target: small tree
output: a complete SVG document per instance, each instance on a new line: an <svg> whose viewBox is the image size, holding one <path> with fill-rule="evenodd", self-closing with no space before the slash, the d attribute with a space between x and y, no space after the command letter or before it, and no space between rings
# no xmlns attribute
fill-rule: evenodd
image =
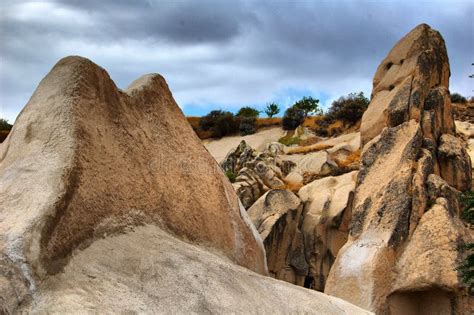
<svg viewBox="0 0 474 315"><path fill-rule="evenodd" d="M259 115L260 113L261 112L256 109L252 107L246 106L247 107L243 107L237 112L236 116L241 117L250 117L257 118Z"/></svg>
<svg viewBox="0 0 474 315"><path fill-rule="evenodd" d="M450 98L452 103L466 103L467 101L466 97L465 97L458 93L452 93Z"/></svg>
<svg viewBox="0 0 474 315"><path fill-rule="evenodd" d="M256 122L256 118L254 117L241 117L240 120L239 131L242 136L253 134L256 132L257 127Z"/></svg>
<svg viewBox="0 0 474 315"><path fill-rule="evenodd" d="M303 123L305 118L305 114L304 111L298 108L294 107L291 107L286 110L282 120L282 126L284 130L293 130Z"/></svg>
<svg viewBox="0 0 474 315"><path fill-rule="evenodd" d="M269 105L268 103L265 109L265 114L269 117L271 118L276 115L280 112L280 107L275 103L270 103Z"/></svg>
<svg viewBox="0 0 474 315"><path fill-rule="evenodd" d="M211 130L214 137L218 137L218 138L235 133L236 133L239 127L239 122L237 121L232 113L225 111L218 110L214 110L207 115L201 118L199 123L202 130L205 131Z"/></svg>
<svg viewBox="0 0 474 315"><path fill-rule="evenodd" d="M319 100L311 97L306 97L306 96L299 100L292 106L303 111L305 117L312 114L321 114L322 112L320 108L319 107Z"/></svg>

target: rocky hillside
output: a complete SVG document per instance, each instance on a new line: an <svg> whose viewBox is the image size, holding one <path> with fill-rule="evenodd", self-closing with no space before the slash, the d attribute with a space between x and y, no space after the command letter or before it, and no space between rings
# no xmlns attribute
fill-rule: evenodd
<svg viewBox="0 0 474 315"><path fill-rule="evenodd" d="M175 102L164 79L158 74L146 75L135 81L124 92L118 89L105 70L88 60L80 57L68 57L59 61L42 81L17 119L11 132L0 148L0 309L2 314L27 313L305 313L316 311L322 314L367 314L367 312L340 299L300 288L266 277L268 273L265 252L260 238L228 180L198 139Z"/></svg>
<svg viewBox="0 0 474 315"><path fill-rule="evenodd" d="M381 63L374 76L371 102L362 119L360 131L333 138L319 138L303 128L296 130L294 136L309 138L311 145L289 146L270 141L256 149L244 141L230 151L220 165L233 182L234 188L264 242L270 276L337 296L378 314L469 314L474 308L473 302L457 268L465 256L463 245L473 241L473 232L460 218L459 193L472 189L472 161L474 150L474 125L451 104L449 93L449 64L444 40L438 32L423 24L414 29L397 43ZM218 142L206 146L215 155ZM454 117L466 119L455 123Z"/></svg>
<svg viewBox="0 0 474 315"><path fill-rule="evenodd" d="M423 23L411 31L394 46L374 73L372 99L359 128L335 137L319 137L302 125L290 133L274 127L245 137L229 137L201 142L175 102L164 78L157 74L144 75L121 92L103 69L83 57L62 58L41 82L0 148L0 313L170 313L301 314L472 314L474 303L457 267L466 256L463 245L473 242L473 232L460 218L461 207L459 195L471 189L474 152L474 125L470 119L470 108L451 104L449 90L449 63L444 40L438 32Z"/></svg>

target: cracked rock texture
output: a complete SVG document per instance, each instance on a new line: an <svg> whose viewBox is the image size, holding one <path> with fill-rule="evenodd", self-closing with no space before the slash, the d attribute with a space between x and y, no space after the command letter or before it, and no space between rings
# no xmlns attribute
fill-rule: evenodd
<svg viewBox="0 0 474 315"><path fill-rule="evenodd" d="M440 34L424 23L415 28L397 43L378 67L373 80L372 100L362 119L361 130L362 151L360 168L355 189L349 238L347 242L340 250L328 277L325 293L339 297L378 314L471 314L474 304L456 269L463 257L460 245L473 241L469 231L459 218L460 210L458 200L459 191L471 188L471 164L464 142L457 138L448 89L449 73L449 63L444 41Z"/></svg>

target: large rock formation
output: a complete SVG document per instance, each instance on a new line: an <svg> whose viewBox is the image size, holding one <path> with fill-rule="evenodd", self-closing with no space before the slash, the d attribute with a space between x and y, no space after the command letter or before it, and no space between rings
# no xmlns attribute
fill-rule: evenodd
<svg viewBox="0 0 474 315"><path fill-rule="evenodd" d="M329 271L339 250L347 240L353 191L355 186L356 171L339 176L333 177L331 176L316 180L300 189L298 193L299 197L287 190L271 190L260 198L247 211L263 240L266 251L269 273L275 278L310 288L322 291Z"/></svg>
<svg viewBox="0 0 474 315"><path fill-rule="evenodd" d="M123 92L118 90L105 71L90 61L80 57L67 57L58 62L43 80L18 118L10 135L0 148L0 313L307 313L315 310L324 314L366 314L366 312L340 299L298 288L263 276L267 273L263 244L231 186L219 167L197 138L176 104L163 78L158 75L148 75L139 79Z"/></svg>
<svg viewBox="0 0 474 315"><path fill-rule="evenodd" d="M327 177L314 181L300 189L298 194L304 204L304 217L301 229L303 233L305 257L309 266L306 283L311 282L308 286L323 292L328 274L340 249L347 241L352 205L353 194L357 172L355 171L339 176L334 176Z"/></svg>
<svg viewBox="0 0 474 315"><path fill-rule="evenodd" d="M455 269L462 257L459 246L471 239L469 233L458 217L457 189L464 190L471 186L471 165L463 144L456 137L448 90L449 66L445 45L441 35L423 23L414 29L394 46L384 61L380 64L374 77L372 99L361 125L362 157L354 197L349 240L339 252L328 278L325 292L345 299L379 314L467 314L469 310L469 299Z"/></svg>
<svg viewBox="0 0 474 315"><path fill-rule="evenodd" d="M264 252L229 182L197 138L173 99L164 79L158 75L148 75L136 80L125 92L120 92L104 70L85 58L67 57L58 62L43 80L18 118L11 133L0 150L0 197L2 266L10 271L2 283L2 296L10 296L6 308L11 310L35 294L36 287L48 276L63 271L74 251L85 248L99 238L124 232L135 226L149 224L158 226L183 239L215 249L236 263L262 274L266 273Z"/></svg>
<svg viewBox="0 0 474 315"><path fill-rule="evenodd" d="M293 193L287 190L270 190L253 204L248 211L249 216L262 238L266 250L268 267L270 275L281 280L300 285L304 284L305 277L308 272L308 266L304 257L303 238L300 228L302 217L303 205L298 197Z"/></svg>

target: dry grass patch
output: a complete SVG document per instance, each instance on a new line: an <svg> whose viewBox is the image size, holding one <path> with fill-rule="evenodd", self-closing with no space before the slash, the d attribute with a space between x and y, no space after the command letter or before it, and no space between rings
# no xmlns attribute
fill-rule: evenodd
<svg viewBox="0 0 474 315"><path fill-rule="evenodd" d="M319 151L329 149L333 147L333 145L323 144L321 144L317 143L312 145L306 146L302 146L291 148L290 147L287 153L288 155L297 154L305 154Z"/></svg>
<svg viewBox="0 0 474 315"><path fill-rule="evenodd" d="M300 141L299 145L302 146L308 146L313 145L321 141L323 139L319 137L310 137L312 138L305 139Z"/></svg>
<svg viewBox="0 0 474 315"><path fill-rule="evenodd" d="M276 117L272 117L274 118L257 118L256 123L257 129L259 128L263 128L275 126L280 126L281 124L281 120L283 119Z"/></svg>
<svg viewBox="0 0 474 315"><path fill-rule="evenodd" d="M320 121L325 118L323 117L325 116L319 115L317 116L312 116L305 118L304 123L303 121L303 126L309 128L314 128L318 121Z"/></svg>
<svg viewBox="0 0 474 315"><path fill-rule="evenodd" d="M297 193L303 186L303 184L301 183L285 182L285 187L284 189L288 190L294 193Z"/></svg>
<svg viewBox="0 0 474 315"><path fill-rule="evenodd" d="M360 161L361 151L359 150L361 149L357 150L348 155L345 159L335 159L335 161L339 168L345 168L355 163L359 163Z"/></svg>
<svg viewBox="0 0 474 315"><path fill-rule="evenodd" d="M188 122L191 126L195 132L201 140L206 139L212 138L213 135L211 130L205 131L203 131L200 127L200 123L201 117L188 116L190 117L186 117L186 118Z"/></svg>

